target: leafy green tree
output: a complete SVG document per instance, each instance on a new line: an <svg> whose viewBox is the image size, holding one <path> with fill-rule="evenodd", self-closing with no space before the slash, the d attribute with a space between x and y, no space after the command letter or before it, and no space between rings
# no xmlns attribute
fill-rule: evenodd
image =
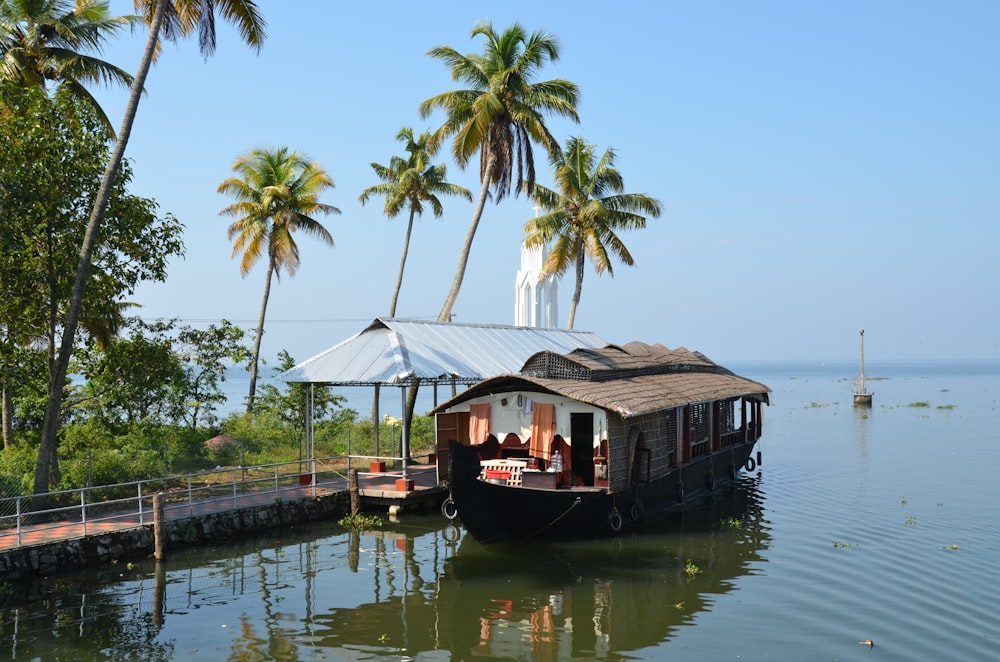
<svg viewBox="0 0 1000 662"><path fill-rule="evenodd" d="M646 227L646 216L659 217L662 207L659 201L645 194L626 193L621 173L615 168L615 152L610 147L598 158L594 146L578 138L570 138L561 154L550 159L558 192L540 185L534 187L534 200L546 213L529 220L524 226L526 246L537 247L554 240L553 246L543 266L542 277L551 274L563 275L572 265L575 271L575 287L570 306L567 327L573 329L576 310L581 297L585 261L588 257L598 275L606 271L613 276L613 258L617 257L624 265L633 266L635 261L617 233Z"/></svg>
<svg viewBox="0 0 1000 662"><path fill-rule="evenodd" d="M226 396L221 387L226 378L227 366L243 364L249 356L249 350L243 343L246 331L224 319L218 325L210 324L205 330L183 327L178 335L179 354L186 377L184 391L186 418L190 429L196 429L200 422L211 424L217 420L214 414L216 407L226 401Z"/></svg>
<svg viewBox="0 0 1000 662"><path fill-rule="evenodd" d="M50 465L56 447L64 383L68 369L89 281L93 255L99 243L99 238L137 112L139 101L161 37L171 39L198 31L201 51L207 55L215 51L215 11L217 7L222 17L236 26L244 42L259 50L265 37L264 22L253 0L135 0L135 5L149 26L148 35L137 71L133 79L123 120L94 200L77 261L76 271L57 356L50 376L38 464L35 477L35 494L48 493Z"/></svg>
<svg viewBox="0 0 1000 662"><path fill-rule="evenodd" d="M452 155L463 169L475 154L479 153L481 190L463 245L453 283L438 318L439 322L449 320L462 283L472 244L490 189L498 203L510 192L516 166L517 173L515 193L523 189L528 195L532 195L535 179L533 142L540 143L550 155L558 154L560 146L545 124L545 114L552 113L578 121L576 109L578 89L574 83L559 79L534 82L539 70L548 62L558 60L558 44L554 35L537 32L528 35L518 23L498 33L488 21L477 24L472 31L472 37L483 36L486 41L482 53L464 55L445 45L431 50L427 54L450 67L452 79L466 84L468 88L446 92L425 100L420 106L421 117L426 118L440 108L446 115L443 125L431 136L429 143L433 148L452 136Z"/></svg>
<svg viewBox="0 0 1000 662"><path fill-rule="evenodd" d="M108 150L93 106L61 88L52 98L40 89L2 84L3 103L0 107L0 132L6 148L0 151L0 169L4 174L0 195L0 346L0 363L3 367L4 390L16 400L16 389L26 383L10 375L8 371L24 348L42 349L47 355L48 379L46 411L42 424L47 418L53 384L58 383L60 417L67 370L57 375L57 339L65 323L75 276L74 266L83 237L85 220L96 192ZM167 264L172 257L183 254L182 227L171 215L159 218L156 202L128 194L131 169L124 161L111 191L111 205L101 244L92 255L93 268L88 271L89 285L79 321L88 332L81 341L103 342L114 336L127 304L123 301L141 282L165 280ZM45 444L44 437L39 453L47 456L42 462L47 473L57 473L55 443Z"/></svg>
<svg viewBox="0 0 1000 662"><path fill-rule="evenodd" d="M77 395L71 398L75 408L82 410L113 432L119 433L141 423L163 424L183 419L184 393L186 377L181 359L174 351L170 333L173 327L172 322L148 322L133 317L127 324L128 334L114 339L104 350L91 346L79 352L78 369L85 379L84 385L76 390Z"/></svg>
<svg viewBox="0 0 1000 662"><path fill-rule="evenodd" d="M215 423L215 409L227 399L221 387L228 365L243 362L250 351L243 345L245 331L225 320L201 330L186 326L177 329L175 320L149 322L133 317L123 323L128 334L114 338L104 346L93 344L77 352L77 371L87 379L69 398L80 419L95 420L116 435L140 424L159 426L182 424L195 431L201 423Z"/></svg>
<svg viewBox="0 0 1000 662"><path fill-rule="evenodd" d="M135 19L130 16L111 16L107 2L95 0L0 0L0 79L26 86L34 86L44 89L50 81L65 86L71 93L88 101L109 133L114 132L109 120L86 86L98 83L110 83L128 87L132 82L132 76L124 70L97 57L106 41Z"/></svg>
<svg viewBox="0 0 1000 662"><path fill-rule="evenodd" d="M317 213L340 214L339 208L319 202L319 197L325 190L334 186L333 180L319 164L296 152L290 152L287 146L275 149L258 149L237 158L232 168L239 176L226 179L218 186L218 192L234 197L237 201L221 210L219 214L236 218L228 228L228 238L234 241L233 258L241 254L240 271L245 276L266 253L266 268L265 285L250 362L250 380L246 412L253 412L260 348L272 278L283 270L293 277L300 263L299 252L293 235L298 230L316 237L332 247L333 238L321 223L311 217Z"/></svg>
<svg viewBox="0 0 1000 662"><path fill-rule="evenodd" d="M2 352L3 364L2 390L3 445L6 450L12 448L15 443L15 432L38 431L44 416L47 368L46 355L45 351L36 347L11 345L5 344Z"/></svg>
<svg viewBox="0 0 1000 662"><path fill-rule="evenodd" d="M306 385L299 383L287 384L287 388L283 393L280 388L272 384L266 384L262 386L260 395L255 402L255 414L271 413L282 421L300 430L304 429L306 421ZM317 422L327 419L339 409L346 400L344 396L334 394L329 387L313 386L313 421ZM295 361L286 350L281 350L278 355L278 363L275 367L276 374L295 367Z"/></svg>
<svg viewBox="0 0 1000 662"><path fill-rule="evenodd" d="M445 181L447 167L443 164L434 164L430 162L433 155L428 147L430 132L424 132L415 139L412 127L403 127L396 136L397 141L403 143L407 156L393 156L387 167L373 162L371 166L382 183L365 189L358 198L363 206L373 196L385 196L384 211L390 220L405 210L409 212L401 259L389 312L390 318L395 316L415 217L423 214L425 204L429 206L436 218L442 217L444 210L438 195L450 195L459 196L471 202L472 196L468 189Z"/></svg>

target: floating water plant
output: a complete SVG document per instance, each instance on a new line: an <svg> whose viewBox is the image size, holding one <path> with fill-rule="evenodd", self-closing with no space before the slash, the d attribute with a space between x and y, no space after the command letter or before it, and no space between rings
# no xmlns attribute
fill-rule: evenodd
<svg viewBox="0 0 1000 662"><path fill-rule="evenodd" d="M379 516L360 513L356 515L348 515L338 520L338 524L344 528L369 529L377 528L383 525L383 521Z"/></svg>
<svg viewBox="0 0 1000 662"><path fill-rule="evenodd" d="M688 576L692 577L698 574L702 573L702 570L690 560L686 560L685 564L684 571Z"/></svg>
<svg viewBox="0 0 1000 662"><path fill-rule="evenodd" d="M853 544L852 543L845 541L839 541L835 540L833 543L833 547L836 548L845 548L849 547Z"/></svg>
<svg viewBox="0 0 1000 662"><path fill-rule="evenodd" d="M721 519L722 525L728 527L734 528L738 528L742 526L743 522L738 518L732 517Z"/></svg>
<svg viewBox="0 0 1000 662"><path fill-rule="evenodd" d="M916 518L912 516L910 516L906 518L905 523L908 525L912 525L910 526L916 525Z"/></svg>
<svg viewBox="0 0 1000 662"><path fill-rule="evenodd" d="M931 406L929 402L925 401L917 401L909 404L906 406L913 408L928 408Z"/></svg>
<svg viewBox="0 0 1000 662"><path fill-rule="evenodd" d="M946 545L945 544L944 549L950 551L957 551L959 548L957 544L952 544L950 545Z"/></svg>

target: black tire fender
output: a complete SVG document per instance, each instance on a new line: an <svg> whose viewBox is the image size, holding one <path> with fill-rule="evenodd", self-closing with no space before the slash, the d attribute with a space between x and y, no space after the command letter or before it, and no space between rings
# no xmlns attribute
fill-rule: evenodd
<svg viewBox="0 0 1000 662"><path fill-rule="evenodd" d="M610 511L607 518L608 525L611 530L616 533L621 530L624 522L620 513L616 508L615 510Z"/></svg>

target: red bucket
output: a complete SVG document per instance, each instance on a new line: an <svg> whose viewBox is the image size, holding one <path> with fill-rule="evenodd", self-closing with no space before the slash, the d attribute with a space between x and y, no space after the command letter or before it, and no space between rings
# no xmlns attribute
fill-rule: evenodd
<svg viewBox="0 0 1000 662"><path fill-rule="evenodd" d="M484 473L487 480L500 480L506 482L510 477L510 471L496 470L486 469Z"/></svg>

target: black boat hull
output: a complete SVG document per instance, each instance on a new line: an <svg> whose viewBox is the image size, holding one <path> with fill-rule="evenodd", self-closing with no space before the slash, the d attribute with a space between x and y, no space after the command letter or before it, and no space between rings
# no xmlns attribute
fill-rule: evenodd
<svg viewBox="0 0 1000 662"><path fill-rule="evenodd" d="M735 477L740 470L756 467L756 460L752 458L753 442L735 445L699 458L660 478L640 483L626 490L614 492L606 488L584 487L545 489L498 484L480 480L481 466L476 449L453 441L450 445L451 498L464 527L479 543L488 544L510 539L537 538L553 539L586 538L614 535L656 516L683 507L685 501L714 490Z"/></svg>

